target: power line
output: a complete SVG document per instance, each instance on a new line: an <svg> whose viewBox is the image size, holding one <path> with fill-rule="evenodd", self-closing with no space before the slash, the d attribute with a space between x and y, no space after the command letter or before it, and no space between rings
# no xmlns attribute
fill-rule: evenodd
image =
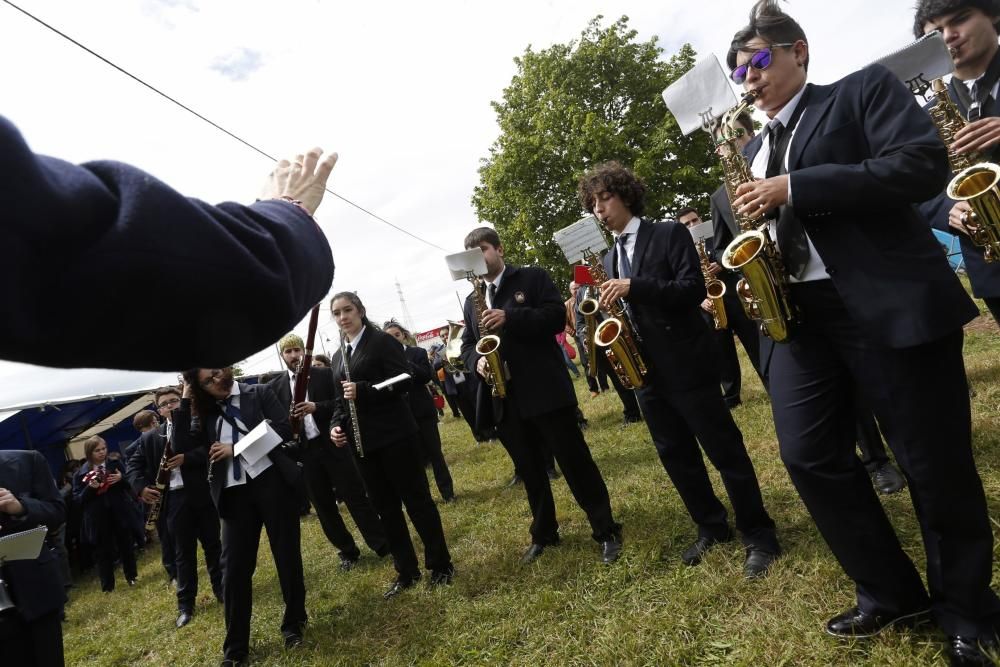
<svg viewBox="0 0 1000 667"><path fill-rule="evenodd" d="M123 74L223 133L273 162L279 161L273 156L215 122L135 75L53 26L19 6L8 0L1 0L6 4ZM446 253L448 251L434 243L390 222L384 218L328 188L324 188L326 192L373 218L394 229L420 242Z"/></svg>

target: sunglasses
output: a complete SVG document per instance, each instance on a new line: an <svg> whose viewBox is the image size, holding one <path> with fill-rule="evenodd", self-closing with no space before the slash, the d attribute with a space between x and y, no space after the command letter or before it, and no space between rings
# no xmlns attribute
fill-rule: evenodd
<svg viewBox="0 0 1000 667"><path fill-rule="evenodd" d="M778 47L789 47L794 46L794 43L777 43L757 50L746 63L733 69L731 73L731 78L735 83L740 84L744 83L751 67L757 70L764 70L772 63L772 49Z"/></svg>

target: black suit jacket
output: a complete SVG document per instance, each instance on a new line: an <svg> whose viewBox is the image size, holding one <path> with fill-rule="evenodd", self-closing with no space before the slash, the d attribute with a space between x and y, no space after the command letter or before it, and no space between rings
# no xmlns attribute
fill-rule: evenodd
<svg viewBox="0 0 1000 667"><path fill-rule="evenodd" d="M118 472L122 473L122 479L117 483L110 486L105 492L100 494L87 484L82 483L84 476L94 468L89 462L85 462L75 474L73 481L73 491L74 501L81 506L81 539L88 544L97 544L101 527L110 521L116 522L121 529L130 530L130 523L134 510L132 505L133 501L125 473L125 466L122 461L107 459L104 466L108 473Z"/></svg>
<svg viewBox="0 0 1000 667"><path fill-rule="evenodd" d="M280 403L268 385L247 385L240 382L240 412L248 431L253 429L266 419L270 421L271 428L286 441L291 439L292 434L288 421L288 407ZM174 450L178 453L188 453L200 448L207 449L218 440L217 424L219 419L219 413L201 416L201 430L191 431L191 399L182 399L181 405L172 412L174 443ZM219 465L213 471L213 479L210 486L211 495L221 517L225 518L231 514L221 502L224 483L223 465ZM289 469L296 467L295 462L289 459L287 453L280 447L274 449L269 455L275 467L284 473Z"/></svg>
<svg viewBox="0 0 1000 667"><path fill-rule="evenodd" d="M986 264L983 248L974 245L968 237L951 228L948 223L948 215L955 202L941 192L934 198L920 205L920 210L934 228L958 236L966 271L972 287L973 294L980 298L1000 298L1000 261ZM997 115L997 103L982 106L983 117ZM954 92L955 84L953 80L948 87L950 98L963 110L962 102ZM1000 161L1000 148L995 147L986 158L995 163ZM935 99L924 108L930 110L936 103Z"/></svg>
<svg viewBox="0 0 1000 667"><path fill-rule="evenodd" d="M355 401L363 449L367 453L412 437L418 432L417 424L410 410L406 394L411 389L412 379L403 381L382 390L374 390L373 385L403 373L410 373L410 368L399 342L390 335L369 326L360 340L358 349L353 352L350 366L351 380L357 384L358 395ZM338 349L331 361L337 398L333 424L340 425L353 441L354 436L347 404L344 400L341 382L345 378L342 354Z"/></svg>
<svg viewBox="0 0 1000 667"><path fill-rule="evenodd" d="M314 367L310 369L308 385L308 399L317 405L313 417L320 432L320 437L328 440L331 422L336 402L333 374L330 368ZM287 371L283 371L267 383L274 392L278 400L279 404L291 407L292 393L293 388ZM300 432L301 438L305 438L304 425Z"/></svg>
<svg viewBox="0 0 1000 667"><path fill-rule="evenodd" d="M0 514L0 537L45 525L52 531L65 521L66 508L53 480L44 456L37 451L25 450L0 450L0 486L9 490L24 507L24 514L17 517ZM11 595L21 615L28 621L60 608L66 600L64 584L57 557L46 543L37 559L11 562L3 566L3 579L8 583Z"/></svg>
<svg viewBox="0 0 1000 667"><path fill-rule="evenodd" d="M544 270L536 267L520 267L507 264L497 291L494 308L505 310L506 322L500 334L501 342L500 355L508 365L511 377L503 410L514 410L523 418L536 417L555 410L577 404L576 395L555 336L565 328L566 313L564 301L552 280ZM480 357L474 349L480 333L471 292L464 303L464 320L467 324L462 337L462 355L466 368L474 371ZM490 389L485 382L479 382L480 394L488 393Z"/></svg>
<svg viewBox="0 0 1000 667"><path fill-rule="evenodd" d="M426 385L434 376L426 351L418 346L406 346L403 351L409 366L412 379L412 386L408 394L409 405L412 413L416 420L421 421L431 420L437 422L437 410L434 405L432 396Z"/></svg>
<svg viewBox="0 0 1000 667"><path fill-rule="evenodd" d="M871 65L828 86L810 86L807 106L796 129L787 157L794 210L827 267L827 271L852 318L879 344L898 349L941 339L979 314L940 250L940 246L913 205L939 193L947 178L946 152L930 119L914 104L910 91L882 65ZM746 148L745 153L751 162L763 140L757 136Z"/></svg>
<svg viewBox="0 0 1000 667"><path fill-rule="evenodd" d="M636 329L642 340L641 347L644 360L651 369L650 385L670 392L719 383L709 331L699 308L706 295L699 257L690 233L682 224L672 221L654 223L642 219L637 234L631 265L632 273L628 301ZM609 276L617 276L617 249L604 256L604 268Z"/></svg>
<svg viewBox="0 0 1000 667"><path fill-rule="evenodd" d="M134 493L139 496L146 487L155 485L158 471L166 444L166 423L155 429L141 435L126 462L126 478ZM207 480L207 449L197 448L184 453L184 462L180 468L185 490L189 493L209 493L209 486ZM165 497L161 506L161 517L166 517L164 509L169 501Z"/></svg>

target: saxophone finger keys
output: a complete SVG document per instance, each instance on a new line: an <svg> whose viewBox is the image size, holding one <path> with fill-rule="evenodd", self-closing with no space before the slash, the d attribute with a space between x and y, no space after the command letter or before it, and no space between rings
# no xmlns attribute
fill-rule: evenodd
<svg viewBox="0 0 1000 667"><path fill-rule="evenodd" d="M612 279L608 280L601 285L600 290L601 295L600 302L602 309L606 310L610 310L611 306L620 299L628 297L630 290L630 278L624 279Z"/></svg>
<svg viewBox="0 0 1000 667"><path fill-rule="evenodd" d="M739 213L745 215L756 215L760 209L770 210L788 203L788 174L783 174L771 178L763 179L741 184L736 190L737 198L733 202L733 208Z"/></svg>
<svg viewBox="0 0 1000 667"><path fill-rule="evenodd" d="M496 331L503 327L507 318L504 310L500 309L489 309L484 311L481 322L482 324L482 329L490 331Z"/></svg>

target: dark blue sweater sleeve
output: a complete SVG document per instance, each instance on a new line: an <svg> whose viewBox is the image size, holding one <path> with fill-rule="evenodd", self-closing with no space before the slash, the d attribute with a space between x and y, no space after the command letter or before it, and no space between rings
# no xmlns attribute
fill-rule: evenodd
<svg viewBox="0 0 1000 667"><path fill-rule="evenodd" d="M0 282L5 288L0 304L0 358L52 366L168 370L196 367L221 367L244 358L270 344L294 326L330 289L334 268L330 245L317 224L296 205L271 199L248 206L228 202L215 206L181 195L147 173L123 163L104 161L77 165L32 153L15 127L0 116L0 253ZM164 301L176 304L168 318L154 305Z"/></svg>

